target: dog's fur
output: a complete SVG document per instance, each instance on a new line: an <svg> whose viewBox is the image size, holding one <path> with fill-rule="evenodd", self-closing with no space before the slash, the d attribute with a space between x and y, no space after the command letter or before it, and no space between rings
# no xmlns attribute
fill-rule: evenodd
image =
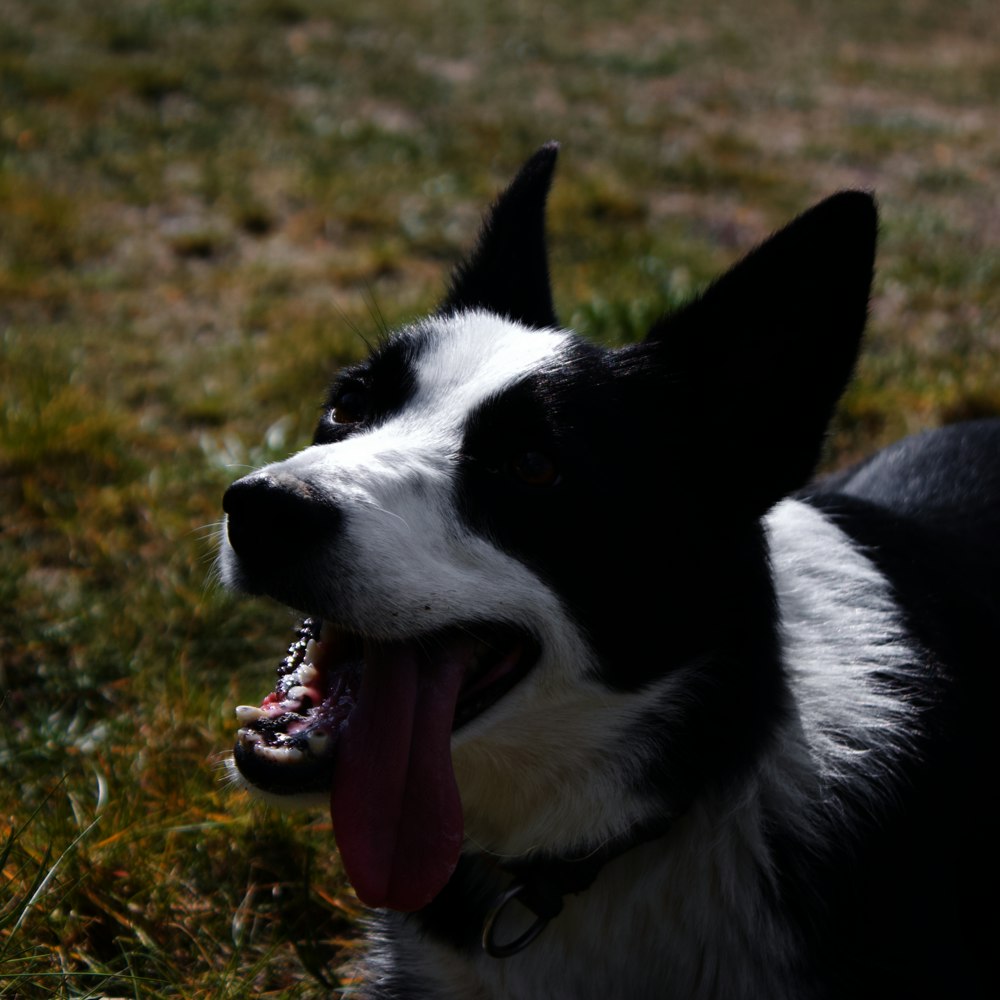
<svg viewBox="0 0 1000 1000"><path fill-rule="evenodd" d="M449 740L465 839L425 849L443 867L426 898L377 917L363 995L380 998L629 997L789 1000L986 996L992 975L996 834L991 762L1000 615L1000 420L959 425L906 440L845 473L809 486L828 422L854 364L866 317L877 227L873 199L857 191L838 194L805 213L734 267L690 305L656 323L643 343L606 351L557 326L548 286L543 210L557 151L552 144L535 153L494 207L439 311L395 333L333 383L311 448L243 479L227 492L228 532L220 554L224 580L333 623L337 636L364 635L364 656L383 665L410 655L425 680L449 657L471 670L461 631L507 647L482 711L469 703ZM264 763L242 729L235 770L273 799L349 784L384 735L377 727L340 761L326 745L361 722L319 712L299 734L326 720L319 766L287 735L263 735L277 749ZM563 909L529 946L507 959L485 954L479 942L486 913L517 873L528 880L598 855L590 887L566 892ZM363 899L385 901L370 879L367 841L381 838L379 804L352 790L337 833ZM419 821L429 837L455 837L445 777ZM497 935L507 941L535 918L516 903L504 907ZM280 683L265 718L298 703Z"/></svg>

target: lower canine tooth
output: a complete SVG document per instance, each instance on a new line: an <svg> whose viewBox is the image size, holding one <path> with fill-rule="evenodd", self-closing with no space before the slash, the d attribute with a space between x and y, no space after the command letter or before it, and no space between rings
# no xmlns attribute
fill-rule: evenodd
<svg viewBox="0 0 1000 1000"><path fill-rule="evenodd" d="M307 737L307 742L309 749L313 755L318 756L322 755L326 749L329 743L329 736L325 731L318 730L310 733Z"/></svg>
<svg viewBox="0 0 1000 1000"><path fill-rule="evenodd" d="M255 721L263 717L264 713L259 707L248 705L241 705L236 707L235 714L238 721L242 724L247 724Z"/></svg>

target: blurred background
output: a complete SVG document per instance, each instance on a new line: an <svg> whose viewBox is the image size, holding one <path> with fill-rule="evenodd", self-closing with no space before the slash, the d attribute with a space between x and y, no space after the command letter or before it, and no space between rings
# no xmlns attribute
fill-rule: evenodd
<svg viewBox="0 0 1000 1000"><path fill-rule="evenodd" d="M0 0L0 997L318 997L343 981L338 969L356 948L358 907L338 872L328 816L268 813L223 783L219 760L234 738L233 706L261 699L291 634L286 610L222 594L211 573L221 494L229 481L306 443L332 368L363 353L365 338L433 306L487 203L537 145L558 138L563 148L549 216L556 304L564 323L607 343L626 342L793 215L840 187L874 188L883 212L878 272L866 353L835 424L826 462L832 468L911 430L1000 411L1000 33L994 0L760 0L752 4L648 0L363 0Z"/></svg>

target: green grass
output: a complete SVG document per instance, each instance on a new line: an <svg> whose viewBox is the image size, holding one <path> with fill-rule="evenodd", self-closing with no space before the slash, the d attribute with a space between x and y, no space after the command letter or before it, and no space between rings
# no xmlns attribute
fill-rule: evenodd
<svg viewBox="0 0 1000 1000"><path fill-rule="evenodd" d="M1000 224L999 48L993 3L869 0L828 5L770 0L753 8L685 2L568 3L298 0L7 0L0 21L0 674L0 997L305 997L325 995L356 948L358 908L340 876L325 815L284 817L253 808L219 779L218 760L233 739L232 706L261 696L284 646L289 618L280 608L226 596L212 583L212 545L224 486L246 468L283 455L305 441L331 367L360 354L380 315L393 324L433 305L489 198L531 150L552 137L565 147L550 211L557 304L567 322L609 343L625 342L791 215L838 187L874 187L884 220L868 350L833 430L828 462L838 464L902 433L961 417L1000 413Z"/></svg>

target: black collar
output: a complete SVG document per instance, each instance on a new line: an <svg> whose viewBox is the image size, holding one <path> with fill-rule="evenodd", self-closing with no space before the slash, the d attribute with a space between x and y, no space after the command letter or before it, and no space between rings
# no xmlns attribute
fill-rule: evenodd
<svg viewBox="0 0 1000 1000"><path fill-rule="evenodd" d="M481 925L481 944L484 951L494 958L506 958L526 948L563 909L565 896L582 892L589 888L606 864L636 847L664 836L669 830L669 822L660 819L642 824L596 848L585 856L577 859L569 859L534 855L524 859L504 862L495 867L514 878L507 888L495 895L486 912ZM526 931L512 941L498 942L495 936L496 923L504 908L515 899L534 914L536 919Z"/></svg>

